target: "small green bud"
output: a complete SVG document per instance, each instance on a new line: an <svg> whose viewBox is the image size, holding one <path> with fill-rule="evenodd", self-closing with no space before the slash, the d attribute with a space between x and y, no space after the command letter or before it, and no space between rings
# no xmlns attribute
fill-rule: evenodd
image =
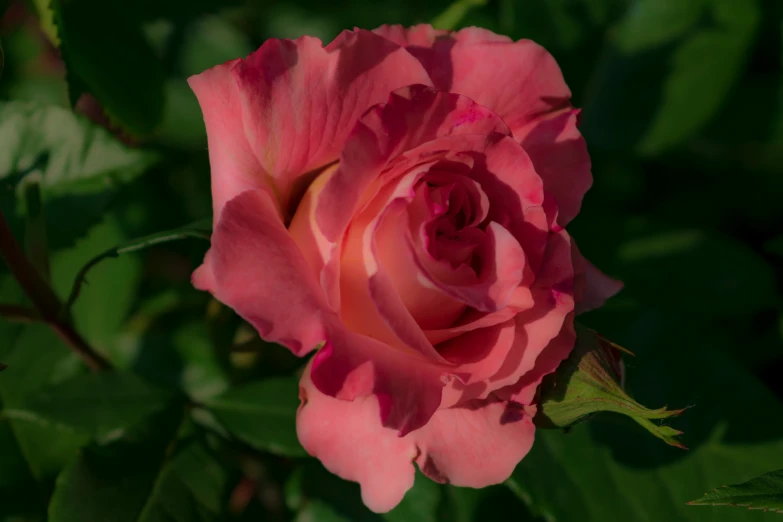
<svg viewBox="0 0 783 522"><path fill-rule="evenodd" d="M585 420L597 412L607 411L627 415L651 433L670 445L686 449L677 437L683 433L668 426L655 424L652 420L664 419L681 414L685 410L668 410L664 407L656 409L648 409L633 400L624 390L625 373L620 351L631 353L591 330L576 324L577 338L574 349L568 359L563 362L554 373L546 377L539 388L538 397L538 412L533 421L539 428L565 428Z"/></svg>

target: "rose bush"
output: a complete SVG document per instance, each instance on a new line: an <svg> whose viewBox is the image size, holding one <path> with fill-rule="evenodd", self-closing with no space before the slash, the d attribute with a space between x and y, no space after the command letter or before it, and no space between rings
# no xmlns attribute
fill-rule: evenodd
<svg viewBox="0 0 783 522"><path fill-rule="evenodd" d="M585 261L564 227L575 217L592 180L587 146L577 129L579 112L570 105L570 92L553 57L532 41L516 41L473 27L449 34L423 25L408 29L386 26L373 31L345 31L324 48L316 37L268 41L252 55L220 65L189 79L202 108L208 135L214 209L213 245L193 277L194 286L212 293L255 327L263 338L286 346L299 356L318 349L302 375L297 428L302 446L334 473L361 484L363 499L372 510L385 511L395 506L414 482L414 461L431 479L477 488L505 480L533 444L536 390L543 377L554 371L575 345L574 313L600 305L621 286Z"/></svg>

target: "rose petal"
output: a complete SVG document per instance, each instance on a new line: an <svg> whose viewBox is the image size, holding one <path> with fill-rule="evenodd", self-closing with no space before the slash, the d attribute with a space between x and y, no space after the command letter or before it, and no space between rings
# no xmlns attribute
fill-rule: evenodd
<svg viewBox="0 0 783 522"><path fill-rule="evenodd" d="M365 334L404 351L412 349L433 360L443 361L426 338L402 297L406 288L401 286L399 290L390 277L398 267L391 267L391 273L384 268L381 260L385 243L383 239L387 235L381 232L383 225L404 213L407 202L411 197L412 187L426 170L426 165L404 175L396 184L389 184L352 222L349 230L342 242L341 273L341 302L340 315L347 326L356 332ZM415 279L415 273L407 276Z"/></svg>
<svg viewBox="0 0 783 522"><path fill-rule="evenodd" d="M487 389L487 384L482 382L494 376L500 370L516 339L515 333L516 322L512 319L492 327L473 330L461 336L457 337L438 346L439 352L450 362L458 365L454 372L458 379L450 379L444 388L441 408L450 407L479 396Z"/></svg>
<svg viewBox="0 0 783 522"><path fill-rule="evenodd" d="M556 61L543 47L529 40L512 41L483 29L467 28L451 34L419 26L407 30L397 26L385 26L374 31L405 47L417 58L428 72L436 88L465 95L495 112L504 119L511 129L515 138L524 146L543 181L547 192L554 196L560 208L559 222L563 227L578 214L582 198L592 184L591 165L584 140L577 129L579 111L571 108L570 99L571 95Z"/></svg>
<svg viewBox="0 0 783 522"><path fill-rule="evenodd" d="M420 271L406 244L406 239L409 235L409 209L400 208L398 212L389 212L383 219L374 236L377 255L386 275L386 281L400 299L420 329L450 326L464 311L467 306L441 290L430 285Z"/></svg>
<svg viewBox="0 0 783 522"><path fill-rule="evenodd" d="M377 419L382 408L376 397L360 398L354 401L341 400L322 394L309 378L309 367L305 372L300 383L301 406L297 414L297 434L304 448L332 472L345 479L359 482L363 501L374 512L386 512L396 506L414 482L414 459L426 475L440 482L449 482L457 486L482 487L499 483L508 478L515 467L532 447L535 429L531 420L534 410L514 403L500 402L496 400L476 401L463 407L438 410L427 425L400 438L394 430L382 427Z"/></svg>
<svg viewBox="0 0 783 522"><path fill-rule="evenodd" d="M603 306L606 300L618 293L624 287L623 283L608 276L583 257L574 242L572 254L573 263L575 268L575 284L576 312L580 314Z"/></svg>
<svg viewBox="0 0 783 522"><path fill-rule="evenodd" d="M433 330L425 330L425 334L434 346L471 331L494 326L502 323L512 318L521 312L530 308L534 305L533 297L530 289L520 285L514 291L508 305L504 308L495 312L489 313L480 312L475 310L469 310L451 327Z"/></svg>
<svg viewBox="0 0 783 522"><path fill-rule="evenodd" d="M586 143L577 127L579 111L575 109L565 108L541 118L515 132L515 137L521 140L521 144L530 157L538 173L544 181L545 190L556 199L558 210L558 223L565 227L579 212L583 197L592 185L591 162Z"/></svg>
<svg viewBox="0 0 783 522"><path fill-rule="evenodd" d="M334 317L319 286L302 255L280 220L273 197L265 191L251 190L242 193L226 203L212 235L212 245L203 265L194 274L195 286L209 290L218 300L229 306L255 327L265 340L285 345L298 355L305 354L326 338L326 326Z"/></svg>
<svg viewBox="0 0 783 522"><path fill-rule="evenodd" d="M325 340L327 345L315 356L311 378L323 393L345 399L375 395L381 400L383 424L405 433L426 423L441 402L442 376L448 366L434 364L422 357L411 355L370 338L348 331L328 306L324 295L297 247L275 213L273 198L263 191L248 191L227 202L215 231L207 265L199 269L201 280L210 274L210 291L255 327L264 339L286 345L297 355L302 355Z"/></svg>
<svg viewBox="0 0 783 522"><path fill-rule="evenodd" d="M544 200L543 185L530 160L520 145L511 138L498 133L486 135L471 134L447 136L434 139L405 153L405 158L428 158L444 154L448 151L461 151L450 153L452 157L469 159L471 168L464 174L478 182L490 203L486 221L497 223L510 232L522 247L529 262L531 276L537 271L541 261L548 236L549 226L543 206Z"/></svg>
<svg viewBox="0 0 783 522"><path fill-rule="evenodd" d="M372 31L404 47L424 65L434 84L439 90L457 92L452 88L454 79L453 65L450 56L453 47L458 43L512 43L511 39L506 36L502 36L485 29L473 27L463 29L455 33L442 30L437 30L426 24L422 24L407 29L397 25L384 25Z"/></svg>
<svg viewBox="0 0 783 522"><path fill-rule="evenodd" d="M272 183L267 173L259 163L248 142L243 129L236 119L242 115L241 101L237 85L231 71L240 60L237 59L212 68L198 75L191 76L188 81L201 106L207 133L208 147L212 176L213 217L216 225L222 208L228 200L247 190L269 187Z"/></svg>
<svg viewBox="0 0 783 522"><path fill-rule="evenodd" d="M525 252L510 232L497 223L492 222L487 227L485 244L481 255L483 266L481 272L475 280L464 283L448 279L448 273L453 273L447 263L430 257L420 244L413 243L409 244L410 251L422 273L434 287L475 309L484 312L493 312L506 307L511 299L512 294L522 281L525 268ZM415 242L413 238L408 239Z"/></svg>
<svg viewBox="0 0 783 522"><path fill-rule="evenodd" d="M329 179L337 169L337 164L324 170L312 183L303 197L289 226L288 231L307 261L313 275L319 282L332 309L340 310L340 259L342 243L332 243L324 237L316 221L315 213L318 201Z"/></svg>
<svg viewBox="0 0 783 522"><path fill-rule="evenodd" d="M410 354L381 343L371 338L343 329L336 328L329 332L329 338L325 346L314 357L311 373L311 379L321 392L340 399L351 400L373 394L378 398L380 405L380 420L384 426L398 430L401 436L426 424L441 403L441 391L444 384L443 376L449 371L448 366L440 365L416 354Z"/></svg>
<svg viewBox="0 0 783 522"><path fill-rule="evenodd" d="M410 151L437 138L448 136L471 135L487 136L498 132L508 134L508 128L498 116L467 98L453 94L439 92L424 86L419 85L400 89L391 94L387 103L376 106L363 115L346 141L337 172L330 179L319 200L316 220L326 237L334 241L340 238L369 186L378 179L382 171L393 158L406 151Z"/></svg>
<svg viewBox="0 0 783 522"><path fill-rule="evenodd" d="M533 410L527 409L516 403L490 400L486 401L475 401L460 407L439 410L428 424L411 435L416 441L421 453L417 460L418 465L427 476L439 482L447 482L457 486L479 488L501 483L509 477L516 466L532 447L535 431L532 421Z"/></svg>
<svg viewBox="0 0 783 522"><path fill-rule="evenodd" d="M300 383L300 398L302 403L297 414L297 435L302 445L309 454L319 459L328 470L344 479L360 483L363 502L374 512L388 512L401 501L406 491L413 486L415 472L413 461L418 453L412 439L399 437L394 430L383 427L380 422L380 409L378 398L374 396L360 397L353 401L340 400L323 394L311 382L309 365L305 370Z"/></svg>
<svg viewBox="0 0 783 522"><path fill-rule="evenodd" d="M477 181L490 202L486 231L490 243L482 259L485 269L476 283L464 284L464 276L445 262L437 262L423 246L426 241L426 229L422 230L419 237L410 239L409 246L416 255L417 264L434 286L480 311L489 312L504 308L512 293L522 280L529 284L541 261L546 243L548 226L543 208L544 196L542 184L525 152L512 138L498 134L487 136L463 135L438 138L416 148L407 154L425 156L440 150L456 150L471 158L473 164L468 176ZM457 280L451 279L451 273L456 274Z"/></svg>
<svg viewBox="0 0 783 522"><path fill-rule="evenodd" d="M564 230L550 235L542 270L532 287L533 306L517 315L513 319L516 324L514 341L496 374L480 382L467 385L457 381L448 382L447 392L451 401L462 402L474 399L484 399L492 392L516 383L535 367L542 353L554 338L558 336L573 313L574 308L573 287L573 268L571 264L571 245L570 238Z"/></svg>
<svg viewBox="0 0 783 522"><path fill-rule="evenodd" d="M203 107L208 132L216 197L215 216L224 202L244 190L272 183L281 209L287 216L291 214L290 202L294 204L311 179L297 183L299 178L336 160L356 120L370 107L385 100L390 92L405 85L430 83L427 74L415 59L397 45L368 31L344 31L325 49L317 38L305 37L294 40L270 39L244 60L234 60L189 79Z"/></svg>
<svg viewBox="0 0 783 522"><path fill-rule="evenodd" d="M476 163L473 170L473 175L489 198L490 204L487 220L496 222L511 233L523 248L530 270L534 273L538 271L546 244L548 227L544 210L542 206L544 201L544 186L528 155L512 138L504 137L498 140L487 140L482 156L474 157Z"/></svg>
<svg viewBox="0 0 783 522"><path fill-rule="evenodd" d="M571 262L572 242L566 231L551 234L541 271L531 289L535 305L515 317L517 338L502 367L489 381L488 389L493 390L518 383L520 379L527 379L538 365L539 370L551 367L546 365L542 366L542 355L550 346L553 339L560 337L560 342L554 356L565 358L573 347L573 341L568 347L568 337L562 337L569 326L573 331L574 289L574 270ZM517 403L530 404L516 397Z"/></svg>
<svg viewBox="0 0 783 522"><path fill-rule="evenodd" d="M409 30L386 26L374 31L402 46L408 47L410 53L418 58L433 78L433 84L438 89L465 95L500 115L513 131L554 110L569 106L570 91L554 58L541 46L530 40L511 41L508 37L497 35L484 29L468 28L452 33L429 29L425 26L417 26ZM433 67L451 68L450 78L440 71L433 71Z"/></svg>
<svg viewBox="0 0 783 522"><path fill-rule="evenodd" d="M544 377L555 371L558 367L570 354L576 342L576 336L573 318L574 314L570 313L565 319L558 335L551 340L536 358L534 366L523 374L520 380L506 388L496 391L497 395L507 400L511 400L523 404L531 404L534 400L537 389Z"/></svg>

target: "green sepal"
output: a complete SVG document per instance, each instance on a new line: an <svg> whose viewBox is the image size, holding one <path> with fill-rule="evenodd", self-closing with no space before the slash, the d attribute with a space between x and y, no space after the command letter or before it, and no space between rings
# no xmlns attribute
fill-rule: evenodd
<svg viewBox="0 0 783 522"><path fill-rule="evenodd" d="M651 421L666 419L681 414L684 410L669 410L665 407L648 409L631 398L624 389L624 366L620 355L621 351L628 352L590 329L576 325L577 339L572 353L558 368L555 372L544 379L538 393L538 411L533 421L539 428L566 428L584 420L599 412L614 412L628 416L654 435L670 445L686 449L677 437L683 433L666 425L660 425Z"/></svg>

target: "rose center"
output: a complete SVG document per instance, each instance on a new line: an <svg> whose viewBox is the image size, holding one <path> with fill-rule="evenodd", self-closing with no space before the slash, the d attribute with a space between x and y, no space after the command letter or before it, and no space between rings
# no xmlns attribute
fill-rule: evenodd
<svg viewBox="0 0 783 522"><path fill-rule="evenodd" d="M483 266L482 259L487 253L488 236L485 230L489 206L488 198L478 183L468 176L446 171L430 170L412 187L411 196L406 206L390 213L384 220L375 238L379 258L403 303L422 328L433 329L448 327L467 309L466 303L447 291L447 287L473 285L479 281Z"/></svg>
<svg viewBox="0 0 783 522"><path fill-rule="evenodd" d="M478 184L469 178L441 172L429 173L418 189L413 205L429 204L430 218L424 222L424 236L426 240L426 250L435 260L448 263L453 270L461 266L468 266L477 276L481 268L481 261L478 252L479 248L486 240L482 225L488 209L486 197ZM416 226L422 226L420 221Z"/></svg>

